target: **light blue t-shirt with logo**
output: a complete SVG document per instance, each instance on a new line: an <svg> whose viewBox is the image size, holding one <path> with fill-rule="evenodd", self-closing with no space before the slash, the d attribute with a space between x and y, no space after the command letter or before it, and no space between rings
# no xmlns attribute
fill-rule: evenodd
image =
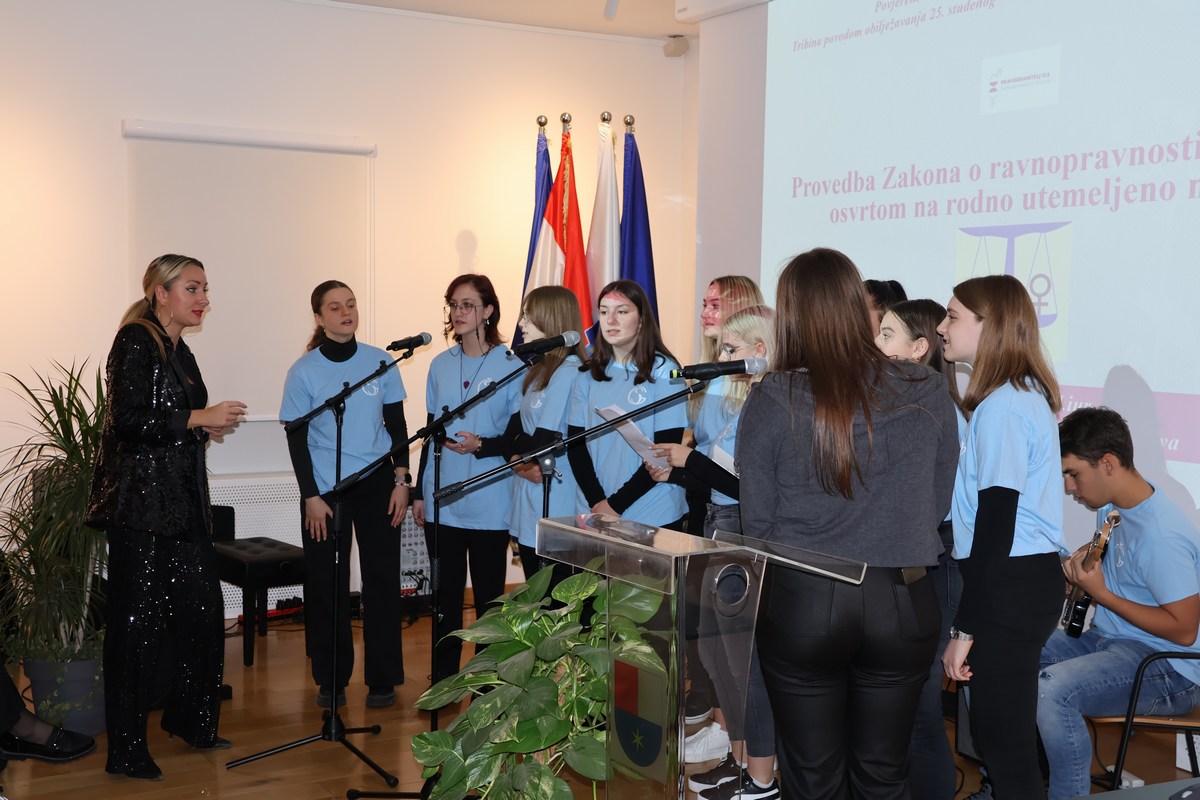
<svg viewBox="0 0 1200 800"><path fill-rule="evenodd" d="M325 357L318 348L311 350L295 362L287 373L279 416L284 422L298 419L342 390L345 383L355 384L391 358L384 350L358 342L354 355L346 361L336 362ZM346 399L342 436L342 478L356 473L391 450L392 441L383 423L382 409L384 405L404 401L406 393L398 370L394 365L381 377L364 384ZM326 411L311 419L308 428L308 442L316 484L323 495L336 485L336 425L333 411Z"/></svg>
<svg viewBox="0 0 1200 800"><path fill-rule="evenodd" d="M596 409L614 407L621 413L627 413L680 390L683 385L671 382L669 373L679 365L659 354L651 374L654 380L635 385L636 365L611 362L606 370L609 381L596 381L584 372L574 386L568 420L571 426L591 428L603 421ZM642 459L617 431L611 428L588 439L586 446L593 463L596 475L607 497L616 492L639 470L645 469ZM622 513L622 517L653 526L664 526L679 520L687 510L683 487L665 483L657 484ZM687 428L685 399L680 399L629 420L649 439L654 442L656 431ZM580 490L578 502L580 511L588 510L589 506Z"/></svg>
<svg viewBox="0 0 1200 800"><path fill-rule="evenodd" d="M466 356L458 344L434 357L430 367L426 387L426 408L435 418L441 416L444 407L453 409L505 377L522 364L503 345L494 347L481 357ZM512 498L511 472L504 471L441 501L439 523L473 530L503 530L506 525ZM446 424L447 439L454 438L457 431L470 432L484 438L497 437L504 433L509 420L519 407L521 377L517 377L466 411L463 418L455 418ZM473 454L460 454L443 448L441 459L440 486L446 487L483 473L505 463L503 456L478 458ZM428 448L430 455L422 476L422 487L426 519L433 520L434 469L432 448Z"/></svg>

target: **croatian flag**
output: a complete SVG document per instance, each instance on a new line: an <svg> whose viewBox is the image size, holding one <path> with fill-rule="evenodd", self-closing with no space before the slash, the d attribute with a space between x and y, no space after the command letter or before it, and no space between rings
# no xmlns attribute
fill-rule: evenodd
<svg viewBox="0 0 1200 800"><path fill-rule="evenodd" d="M635 138L631 131L625 134L624 157L624 179L623 208L620 229L621 256L620 263L620 277L640 284L645 291L656 319L658 315L651 237L645 188L640 158Z"/></svg>
<svg viewBox="0 0 1200 800"><path fill-rule="evenodd" d="M576 192L570 133L565 131L562 138L561 156L557 175L548 199L526 290L543 285L562 285L574 292L579 302L584 330L590 328L593 320L585 250Z"/></svg>
<svg viewBox="0 0 1200 800"><path fill-rule="evenodd" d="M538 133L535 166L535 205L521 300L531 288L551 283L552 279L544 279L541 275L535 276L532 272L540 234L545 218L545 212L552 185L551 171L547 138L544 133ZM512 338L513 347L523 339L518 325Z"/></svg>
<svg viewBox="0 0 1200 800"><path fill-rule="evenodd" d="M598 302L600 293L605 285L619 278L620 252L620 227L618 194L615 161L615 144L611 123L601 122L599 126L599 145L597 161L597 183L587 246L586 259L591 282L591 297ZM589 340L595 342L596 333L595 329L589 331Z"/></svg>

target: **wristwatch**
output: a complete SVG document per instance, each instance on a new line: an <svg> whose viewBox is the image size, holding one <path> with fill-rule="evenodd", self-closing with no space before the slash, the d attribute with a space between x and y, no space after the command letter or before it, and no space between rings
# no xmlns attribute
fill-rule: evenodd
<svg viewBox="0 0 1200 800"><path fill-rule="evenodd" d="M412 473L407 472L402 475L396 475L395 482L397 486L402 485L411 487L413 482Z"/></svg>
<svg viewBox="0 0 1200 800"><path fill-rule="evenodd" d="M955 627L951 627L949 633L949 638L964 641L973 641L973 635L962 631Z"/></svg>

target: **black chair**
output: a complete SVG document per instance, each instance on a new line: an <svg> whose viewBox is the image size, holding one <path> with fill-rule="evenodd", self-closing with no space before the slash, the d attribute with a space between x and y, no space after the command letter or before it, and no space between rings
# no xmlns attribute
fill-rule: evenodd
<svg viewBox="0 0 1200 800"><path fill-rule="evenodd" d="M1200 710L1194 709L1187 713L1173 716L1141 715L1135 713L1146 669L1154 662L1163 659L1190 660L1200 660L1200 653L1164 651L1153 653L1142 660L1136 672L1127 711L1124 716L1088 717L1092 724L1122 723L1123 727L1116 759L1111 772L1106 772L1092 778L1093 783L1111 790L1120 789L1120 777L1122 773L1130 740L1134 727L1169 729L1185 734L1191 770L1194 777L1200 777L1200 770L1194 736L1200 729Z"/></svg>
<svg viewBox="0 0 1200 800"><path fill-rule="evenodd" d="M304 583L306 574L303 548L268 537L235 538L235 516L233 507L213 505L213 528L219 580L241 587L243 598L243 659L245 666L253 666L255 627L261 637L267 633L268 610L267 589L275 587Z"/></svg>

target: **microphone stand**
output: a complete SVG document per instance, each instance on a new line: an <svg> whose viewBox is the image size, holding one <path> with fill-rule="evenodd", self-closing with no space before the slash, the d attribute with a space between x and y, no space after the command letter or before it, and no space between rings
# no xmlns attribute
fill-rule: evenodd
<svg viewBox="0 0 1200 800"><path fill-rule="evenodd" d="M388 370L413 354L411 347L390 363L382 359L377 369L353 385L345 381L341 390L298 419L287 422L285 431L290 433L327 410L333 411L336 426L335 477L336 484L331 492L333 517L329 534L333 548L333 565L334 587L332 606L333 635L331 639L332 671L330 678L331 699L329 707L323 715L323 724L319 733L242 758L226 763L229 769L283 752L319 740L332 741L341 744L375 772L391 787L398 785L399 779L386 771L345 738L349 734L366 733L379 734L382 730L380 725L346 728L337 710L337 702L340 685L338 678L337 627L339 616L340 535L342 523L341 494L364 476L364 471L355 474L353 481L341 481L343 424L346 399L361 387L373 380L382 377ZM398 796L421 797L415 794Z"/></svg>
<svg viewBox="0 0 1200 800"><path fill-rule="evenodd" d="M502 471L537 461L542 471L543 481L543 516L549 516L549 500L550 482L554 471L555 459L554 452L564 451L576 442L611 428L625 421L694 393L707 385L709 379L698 379L679 391L609 420L605 420L594 426L567 437L557 436L554 441L542 448L523 455L517 459L480 474L434 491L435 501L459 492Z"/></svg>
<svg viewBox="0 0 1200 800"><path fill-rule="evenodd" d="M447 494L440 489L440 477L442 449L447 435L445 426L456 417L465 419L465 413L522 374L541 359L541 353L528 356L528 361L521 360L521 365L499 380L488 385L453 409L443 406L441 415L410 437L410 443L419 439L427 439L433 441L433 552L429 554L431 569L431 676L437 683L437 631L444 618L440 608L441 561L440 556L440 501ZM359 798L427 798L437 780L436 775L427 779L421 791L416 793L402 792L366 792L355 789L347 790L347 799L352 800ZM334 491L372 469L373 465L367 467L336 485ZM438 709L430 711L430 731L438 730ZM491 476L509 467L505 465L484 473ZM375 462L380 464L400 448L396 448ZM480 480L478 476L469 480L472 484ZM396 782L389 782L389 786L395 787ZM461 481L455 485L463 488Z"/></svg>

